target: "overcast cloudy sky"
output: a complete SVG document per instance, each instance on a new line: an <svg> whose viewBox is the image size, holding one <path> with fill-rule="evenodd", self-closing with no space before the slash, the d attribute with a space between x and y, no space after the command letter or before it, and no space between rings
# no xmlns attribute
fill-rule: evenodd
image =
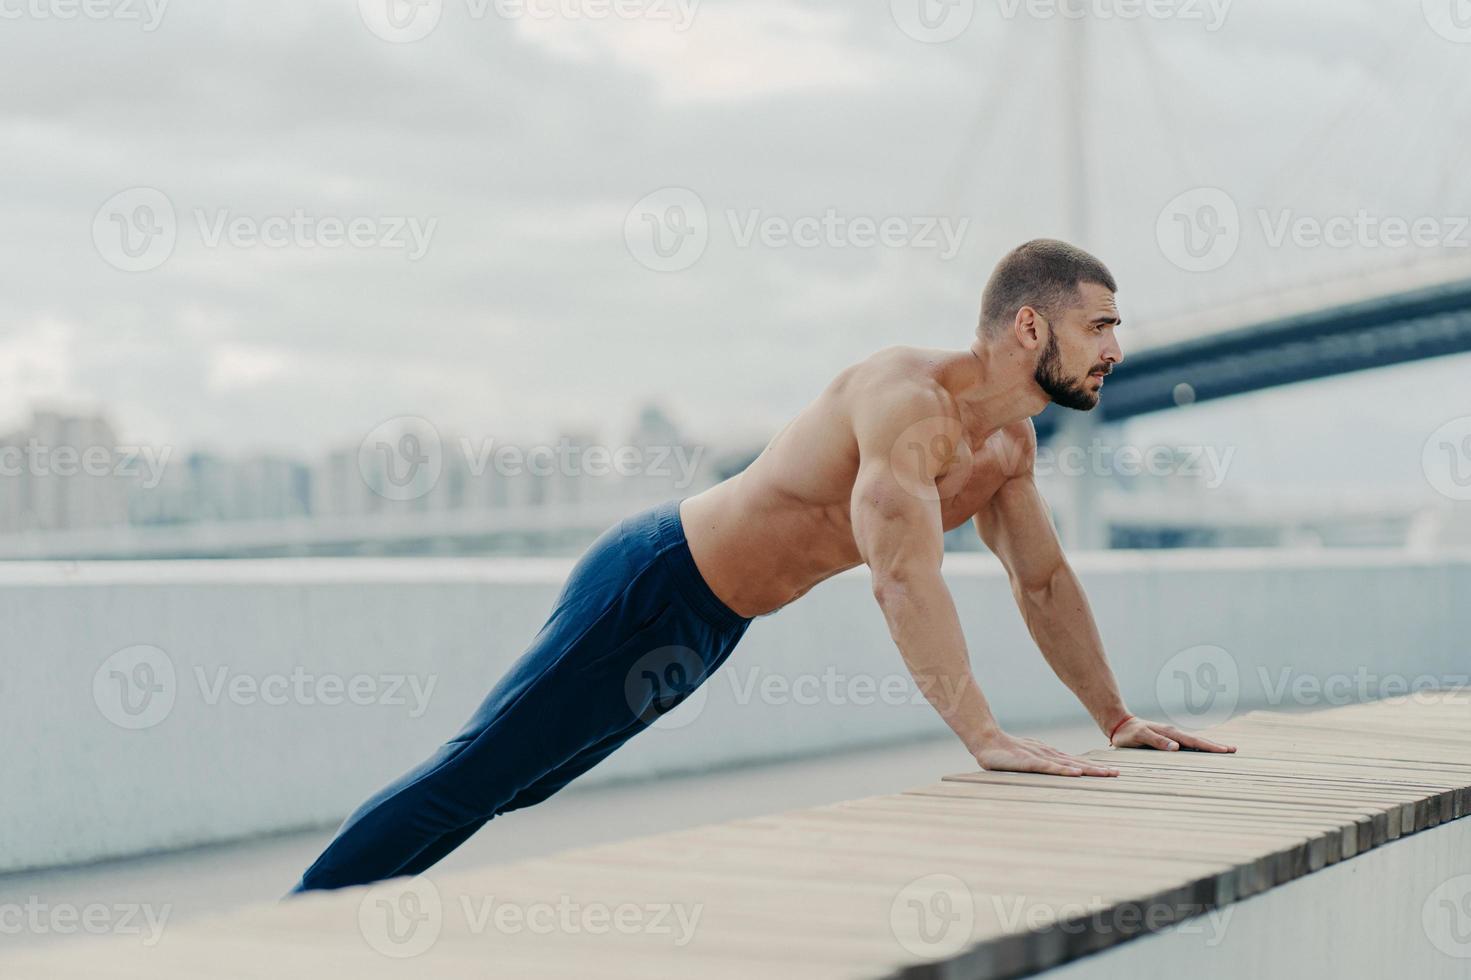
<svg viewBox="0 0 1471 980"><path fill-rule="evenodd" d="M0 0L0 151L5 226L0 238L0 423L20 423L33 404L103 407L126 439L184 447L307 452L357 440L388 416L422 415L444 428L506 438L547 438L566 428L618 438L643 401L659 401L700 438L761 438L809 399L838 367L886 344L966 345L985 276L1005 248L1040 234L1072 237L1110 262L1121 283L1125 351L1165 340L1199 311L1294 287L1456 259L1470 251L1468 188L1471 40L1448 1L1156 0L1151 18L1128 0L703 0L324 0L320 2L92 0L91 17L66 0ZM1343 446L1345 423L1382 429L1370 453L1409 460L1440 421L1468 411L1463 358L1161 418L1157 431L1213 431L1283 447L1283 413L1317 453ZM1351 217L1363 209L1374 218L1435 219L1436 235L1406 247L1357 230L1345 246L1273 238L1289 219ZM1087 12L1080 58L1059 7ZM1235 236L1214 234L1225 212L1201 192L1226 195ZM1085 205L1071 205L1072 161L1081 159ZM1269 473L1276 456L1242 463ZM1188 249L1170 235L1203 235Z"/></svg>

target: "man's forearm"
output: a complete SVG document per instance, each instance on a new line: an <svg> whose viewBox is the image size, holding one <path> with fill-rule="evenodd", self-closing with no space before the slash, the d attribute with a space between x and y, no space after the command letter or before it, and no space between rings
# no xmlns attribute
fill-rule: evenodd
<svg viewBox="0 0 1471 980"><path fill-rule="evenodd" d="M1014 593L1028 629L1049 665L1089 712L1104 733L1126 716L1127 711L1105 654L1100 635L1080 583L1070 566L1064 560L1044 586L1028 588L1014 583Z"/></svg>
<svg viewBox="0 0 1471 980"><path fill-rule="evenodd" d="M900 577L875 576L874 592L907 667L926 698L971 752L975 753L1000 730L986 700L974 678L955 604L938 570L926 571Z"/></svg>

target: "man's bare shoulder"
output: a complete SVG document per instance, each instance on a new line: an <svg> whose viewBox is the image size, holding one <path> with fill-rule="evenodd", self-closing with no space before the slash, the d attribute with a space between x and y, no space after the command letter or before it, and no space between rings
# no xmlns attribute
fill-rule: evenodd
<svg viewBox="0 0 1471 980"><path fill-rule="evenodd" d="M945 351L905 346L893 346L880 350L844 370L834 382L849 399L870 406L881 406L887 411L917 412L953 416L958 414L952 397L940 379Z"/></svg>

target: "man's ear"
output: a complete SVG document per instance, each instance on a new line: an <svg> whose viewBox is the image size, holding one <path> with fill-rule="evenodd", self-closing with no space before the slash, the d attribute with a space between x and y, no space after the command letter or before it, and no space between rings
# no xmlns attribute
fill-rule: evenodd
<svg viewBox="0 0 1471 980"><path fill-rule="evenodd" d="M1018 309L1013 322L1013 331L1014 335L1023 348L1030 351L1038 348L1041 343L1041 319L1032 307L1024 305Z"/></svg>

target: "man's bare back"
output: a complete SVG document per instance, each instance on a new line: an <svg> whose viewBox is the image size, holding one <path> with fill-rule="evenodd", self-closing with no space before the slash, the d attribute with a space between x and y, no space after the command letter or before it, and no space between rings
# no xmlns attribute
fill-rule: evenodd
<svg viewBox="0 0 1471 980"><path fill-rule="evenodd" d="M859 449L853 423L859 400L872 398L881 390L889 398L906 391L935 400L944 417L954 419L965 438L942 441L941 446L952 450L944 472L945 496L939 501L945 531L969 521L987 503L1036 441L1029 418L988 431L984 420L973 416L956 396L974 359L972 353L894 346L844 370L774 438L747 470L683 502L681 515L695 560L712 589L732 608L746 617L767 614L798 598L823 580L864 562L853 533L852 496L859 469Z"/></svg>

